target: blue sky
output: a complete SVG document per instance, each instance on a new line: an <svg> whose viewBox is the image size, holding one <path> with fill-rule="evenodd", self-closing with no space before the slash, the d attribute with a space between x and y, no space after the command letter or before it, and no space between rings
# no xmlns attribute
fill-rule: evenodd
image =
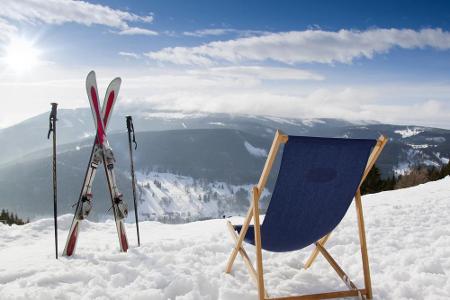
<svg viewBox="0 0 450 300"><path fill-rule="evenodd" d="M123 78L120 105L141 104L158 109L259 114L304 118L327 117L406 124L414 124L450 128L450 4L443 1L270 1L72 1L4 0L0 9L0 92L7 103L0 115L0 126L7 126L47 110L49 101L58 100L61 107L71 108L87 106L83 82L89 70L96 69L101 90L115 75Z"/></svg>

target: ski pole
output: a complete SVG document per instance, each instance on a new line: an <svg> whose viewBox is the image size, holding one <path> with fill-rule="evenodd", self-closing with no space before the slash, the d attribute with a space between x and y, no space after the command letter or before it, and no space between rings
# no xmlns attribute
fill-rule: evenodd
<svg viewBox="0 0 450 300"><path fill-rule="evenodd" d="M55 249L56 259L58 259L58 253L57 218L57 184L56 149L56 132L57 110L57 103L51 103L52 107L49 119L49 124L48 139L50 138L50 134L53 133L53 159L52 163L53 181L53 189L54 211L54 218L55 240Z"/></svg>
<svg viewBox="0 0 450 300"><path fill-rule="evenodd" d="M135 147L134 146L135 151L137 148L137 144L135 138L135 134L133 122L131 116L126 116L126 120L128 135L129 148L130 158L131 171L132 181L132 189L133 193L134 207L136 223L137 232L138 246L140 246L140 239L139 226L137 206L136 195L136 183L134 167L132 143L134 143Z"/></svg>

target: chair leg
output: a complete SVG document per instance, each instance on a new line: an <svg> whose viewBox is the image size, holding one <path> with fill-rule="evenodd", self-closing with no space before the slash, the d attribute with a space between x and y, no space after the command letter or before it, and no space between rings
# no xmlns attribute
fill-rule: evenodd
<svg viewBox="0 0 450 300"><path fill-rule="evenodd" d="M304 268L307 269L310 267L317 257L319 253L319 249L317 245L315 248L306 262L305 261ZM318 241L316 243L323 247L330 237L331 236L331 232L325 236L323 237Z"/></svg>
<svg viewBox="0 0 450 300"><path fill-rule="evenodd" d="M258 192L257 188L253 188L253 195L254 225L255 242L256 250L256 261L258 280L258 294L260 300L264 300L265 298L264 278L263 275L262 251L261 240L260 228L259 211L259 201Z"/></svg>
<svg viewBox="0 0 450 300"><path fill-rule="evenodd" d="M226 271L224 272L229 273L230 273L232 269L233 264L240 248L241 247L243 242L252 218L253 216L253 207L251 204L249 210L245 219L241 230L238 238L237 238L235 247L234 247L227 263Z"/></svg>
<svg viewBox="0 0 450 300"><path fill-rule="evenodd" d="M255 282L256 285L258 285L258 276L256 270L255 270L251 261L247 253L243 247L241 246L239 249L239 253L241 256L250 274ZM232 224L228 220L227 225L227 226L232 237L235 242L239 241L238 240L238 236ZM264 291L265 295L265 298L269 298L268 297L267 291Z"/></svg>
<svg viewBox="0 0 450 300"><path fill-rule="evenodd" d="M357 213L359 236L361 248L362 262L363 266L364 278L366 293L368 299L372 299L372 291L370 271L369 264L367 246L366 240L365 227L363 213L360 190L359 188L355 196L355 205Z"/></svg>
<svg viewBox="0 0 450 300"><path fill-rule="evenodd" d="M358 290L358 289L354 283L350 280L348 276L342 269L334 259L324 247L317 243L317 248L318 248L320 252L333 268L349 289L354 290Z"/></svg>
<svg viewBox="0 0 450 300"><path fill-rule="evenodd" d="M238 250L238 251L241 255L250 273L255 281L256 284L257 282L257 274L246 251L245 250L241 245ZM227 221L227 226L232 237L236 244L238 240L238 236L231 222Z"/></svg>

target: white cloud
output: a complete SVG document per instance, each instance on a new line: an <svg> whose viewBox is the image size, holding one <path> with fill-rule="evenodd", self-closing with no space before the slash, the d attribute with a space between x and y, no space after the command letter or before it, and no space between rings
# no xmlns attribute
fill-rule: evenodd
<svg viewBox="0 0 450 300"><path fill-rule="evenodd" d="M385 53L395 47L409 49L430 47L441 50L450 49L450 32L439 29L423 29L418 31L409 29L372 29L367 31L345 30L340 30L336 32L319 30L294 31L270 34L224 41L217 41L194 47L172 47L153 52L149 52L144 55L155 60L177 64L210 66L221 62L236 63L251 61L275 61L288 64L307 63L315 62L328 64L337 63L349 63L358 58L372 58L375 54Z"/></svg>
<svg viewBox="0 0 450 300"><path fill-rule="evenodd" d="M220 28L216 28L218 29L207 29L192 31L187 31L183 32L183 35L188 36L200 37L211 36L218 36L228 34L235 31L233 30L235 29Z"/></svg>
<svg viewBox="0 0 450 300"><path fill-rule="evenodd" d="M231 66L229 67L220 67L188 70L187 73L195 75L215 76L230 77L249 77L268 80L324 80L323 76L319 74L306 70L292 68L259 66Z"/></svg>
<svg viewBox="0 0 450 300"><path fill-rule="evenodd" d="M432 126L450 128L449 116L450 112L450 86L445 83L417 82L374 82L367 85L356 83L335 84L308 80L291 80L290 68L286 71L274 71L287 74L277 79L280 84L264 82L263 78L269 76L271 69L263 69L260 75L250 76L246 67L212 68L211 72L204 70L185 70L161 68L143 69L125 68L97 69L99 90L103 93L111 79L120 74L123 79L118 105L132 105L145 109L180 110L186 112L212 112L239 113L282 117L311 118L324 117L354 120L373 120L390 123ZM15 78L7 74L0 73L0 88L4 99L14 99L4 103L4 110L0 111L0 126L8 125L41 112L47 111L49 107L49 99L60 99L60 108L88 107L84 86L86 72L84 68L67 70L56 67L36 70L40 77L30 74L25 78ZM226 70L219 73L217 69Z"/></svg>
<svg viewBox="0 0 450 300"><path fill-rule="evenodd" d="M450 107L445 101L429 100L425 98L415 104L386 104L380 103L380 99L387 95L381 93L374 95L371 90L355 87L341 87L325 89L316 89L301 95L280 90L276 91L256 87L248 89L244 89L236 87L220 88L213 86L201 88L181 88L174 84L171 90L155 90L150 93L150 88L137 88L133 91L129 90L128 95L124 100L135 105L141 101L141 107L145 107L145 104L154 109L171 110L179 110L187 112L204 112L241 113L259 115L269 115L281 117L304 118L333 118L357 121L377 121L395 124L410 124L450 128L448 117L450 113ZM142 98L143 93L148 96ZM428 91L431 95L434 91Z"/></svg>
<svg viewBox="0 0 450 300"><path fill-rule="evenodd" d="M140 57L140 55L136 53L132 52L124 52L122 51L118 53L121 57L122 56L135 59L139 59Z"/></svg>
<svg viewBox="0 0 450 300"><path fill-rule="evenodd" d="M0 41L6 41L8 40L17 33L17 28L6 21L4 19L0 18Z"/></svg>
<svg viewBox="0 0 450 300"><path fill-rule="evenodd" d="M158 35L158 32L151 30L135 27L132 27L125 29L118 32L119 35L143 35L154 36Z"/></svg>
<svg viewBox="0 0 450 300"><path fill-rule="evenodd" d="M48 0L44 1L36 0L23 0L19 1L13 0L2 0L0 10L0 16L11 21L34 23L56 24L73 23L83 24L89 26L95 24L121 29L122 31L127 30L136 31L136 28L130 28L128 22L141 22L150 23L154 20L152 15L142 16L122 10L114 9L104 5L88 3L84 1L62 0ZM143 34L148 34L147 29L142 29Z"/></svg>
<svg viewBox="0 0 450 300"><path fill-rule="evenodd" d="M236 34L240 36L248 36L259 35L268 34L270 33L266 31L254 30L244 30L229 28L214 28L212 29L206 29L191 31L187 31L183 32L183 35L188 36L196 37L217 36L225 35L230 34Z"/></svg>

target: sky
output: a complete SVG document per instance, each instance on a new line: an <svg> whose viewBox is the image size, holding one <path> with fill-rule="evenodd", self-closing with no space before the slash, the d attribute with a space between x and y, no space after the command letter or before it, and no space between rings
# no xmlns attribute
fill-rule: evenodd
<svg viewBox="0 0 450 300"><path fill-rule="evenodd" d="M100 93L105 90L109 81L118 76L123 80L118 105L140 105L154 109L255 114L302 118L339 118L357 121L376 121L397 124L432 126L450 129L450 2L442 1L195 1L139 1L3 0L0 9L0 91L2 107L0 111L0 127L7 127L50 109L49 103L55 101L63 108L88 107L84 81L89 70L96 70Z"/></svg>

